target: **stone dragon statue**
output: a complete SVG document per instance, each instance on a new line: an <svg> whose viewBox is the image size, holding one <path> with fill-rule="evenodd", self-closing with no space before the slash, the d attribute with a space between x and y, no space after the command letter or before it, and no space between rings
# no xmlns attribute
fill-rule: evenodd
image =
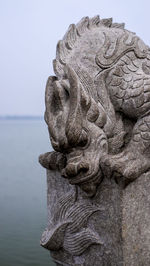
<svg viewBox="0 0 150 266"><path fill-rule="evenodd" d="M92 18L85 17L76 25L72 24L63 38L57 45L56 58L53 63L56 76L50 76L47 81L45 102L46 100L46 105L45 120L48 126L51 142L55 151L41 155L39 161L46 169L59 169L63 177L68 178L70 184L79 186L90 197L94 196L104 176L113 177L121 184L126 185L135 179L150 168L150 48L138 37L133 33L125 29L123 24L112 23L112 19L100 19L98 15Z"/></svg>

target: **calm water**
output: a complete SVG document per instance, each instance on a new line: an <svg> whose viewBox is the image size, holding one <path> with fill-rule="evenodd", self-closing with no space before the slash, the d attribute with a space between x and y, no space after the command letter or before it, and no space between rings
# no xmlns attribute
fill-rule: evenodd
<svg viewBox="0 0 150 266"><path fill-rule="evenodd" d="M47 128L43 121L18 120L11 120L7 121L0 121L0 201L0 266L24 266L28 265L35 266L54 266L48 251L41 247L39 243L41 235L46 225L47 216L46 205L46 178L45 171L38 163L38 157L40 153L43 153L51 149L49 144Z"/></svg>

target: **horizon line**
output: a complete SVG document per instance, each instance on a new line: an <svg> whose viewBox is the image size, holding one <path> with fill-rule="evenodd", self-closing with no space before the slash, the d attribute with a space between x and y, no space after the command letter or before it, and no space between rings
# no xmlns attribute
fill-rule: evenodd
<svg viewBox="0 0 150 266"><path fill-rule="evenodd" d="M0 115L0 120L9 119L44 119L44 115Z"/></svg>

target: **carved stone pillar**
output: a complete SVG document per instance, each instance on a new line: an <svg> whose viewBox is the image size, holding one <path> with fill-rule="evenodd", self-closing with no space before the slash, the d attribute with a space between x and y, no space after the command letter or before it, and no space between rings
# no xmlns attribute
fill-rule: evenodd
<svg viewBox="0 0 150 266"><path fill-rule="evenodd" d="M41 238L41 245L51 251L52 256L57 265L110 266L150 266L150 199L149 195L150 187L149 179L150 157L150 49L133 33L124 29L124 24L112 23L112 19L101 19L97 16L90 19L86 16L77 25L71 24L62 41L58 42L54 69L56 76L49 77L46 88L46 95L45 99L46 105L45 120L47 124L54 152L48 152L40 156L39 161L47 170L48 224Z"/></svg>

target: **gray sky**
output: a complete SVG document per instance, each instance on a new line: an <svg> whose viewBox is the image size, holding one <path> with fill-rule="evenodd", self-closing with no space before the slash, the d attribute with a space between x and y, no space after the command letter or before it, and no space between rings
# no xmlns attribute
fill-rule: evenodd
<svg viewBox="0 0 150 266"><path fill-rule="evenodd" d="M0 87L0 115L10 114L25 115L42 115L44 112L44 98L45 86L48 76L53 74L52 61L55 57L56 43L62 38L70 24L78 22L82 17L87 16L91 17L99 14L102 18L113 17L114 22L125 22L126 28L137 33L146 43L150 45L150 35L149 31L150 21L150 0L144 0L90 0L92 1L84 0L0 0Z"/></svg>

